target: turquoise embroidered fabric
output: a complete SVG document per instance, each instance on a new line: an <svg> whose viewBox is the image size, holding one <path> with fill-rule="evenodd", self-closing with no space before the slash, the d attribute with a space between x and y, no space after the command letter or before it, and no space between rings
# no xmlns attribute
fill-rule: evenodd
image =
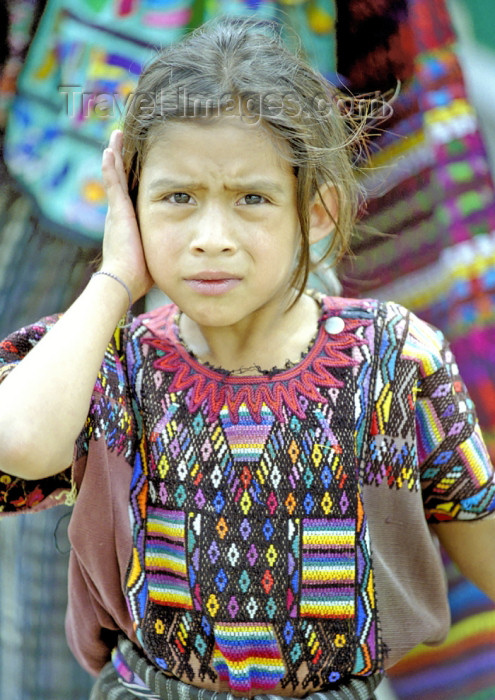
<svg viewBox="0 0 495 700"><path fill-rule="evenodd" d="M90 245L99 244L102 238L107 204L101 177L101 152L113 129L120 127L127 102L133 99L140 73L161 47L177 42L192 28L205 20L224 15L251 15L285 25L288 43L302 48L309 61L327 77L335 75L335 9L333 0L314 0L300 3L288 0L101 0L48 0L41 20L17 83L17 94L11 105L5 140L5 156L9 170L22 189L32 196L44 221L64 238Z"/></svg>

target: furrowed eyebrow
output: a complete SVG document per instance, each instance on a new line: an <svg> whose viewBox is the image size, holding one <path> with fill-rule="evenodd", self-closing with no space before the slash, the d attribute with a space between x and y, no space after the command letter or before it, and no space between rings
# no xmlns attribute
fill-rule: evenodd
<svg viewBox="0 0 495 700"><path fill-rule="evenodd" d="M176 191L182 191L186 189L205 189L204 185L198 182L186 180L177 180L170 178L159 178L151 182L149 188L151 190L160 190L164 189Z"/></svg>
<svg viewBox="0 0 495 700"><path fill-rule="evenodd" d="M268 194L282 194L285 192L285 188L274 181L270 179L262 178L254 180L245 180L235 181L225 188L229 190L242 191L252 193L256 193L260 192Z"/></svg>
<svg viewBox="0 0 495 700"><path fill-rule="evenodd" d="M251 181L245 181L233 182L224 188L229 191L233 191L255 193L260 192L275 195L282 195L286 189L270 179L258 179ZM159 178L151 182L149 188L150 191L166 189L171 191L196 190L207 189L205 184L197 181L181 180L176 180L172 178Z"/></svg>

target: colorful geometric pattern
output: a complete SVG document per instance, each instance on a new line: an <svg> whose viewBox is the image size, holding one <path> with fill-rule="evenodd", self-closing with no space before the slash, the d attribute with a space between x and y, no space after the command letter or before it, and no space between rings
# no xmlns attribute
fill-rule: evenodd
<svg viewBox="0 0 495 700"><path fill-rule="evenodd" d="M356 449L356 436L362 436L361 478L365 484L386 480L391 488L419 489L420 481L416 435L417 426L423 457L430 458L432 445L422 447L437 418L422 428L423 408L415 416L419 386L425 402L438 401L442 385L453 372L441 337L396 305L377 307L373 302L334 301L323 310L318 338L294 377L290 369L250 379L221 373L197 363L177 341L174 307L147 316L131 346L142 393L139 399L153 394L149 386L160 389L145 409L149 474L145 480L141 458L135 463L135 483L141 485L135 496L133 527L139 532L138 504L148 498L148 508L180 509L186 514L185 553L193 609L181 614L146 598L144 583L127 591L143 643L159 657L159 664L190 681L216 672L228 673L215 642L215 629L262 623L273 627L285 668L280 684L300 685L303 665L310 670L302 680L304 687L318 687L348 673L372 673L381 659L369 534L353 466L346 458L346 445ZM430 498L438 502L429 517L446 517L445 501L451 492L440 487L454 477L457 489L467 476L446 461ZM470 489L486 504L491 492L484 473L471 473ZM341 337L330 337L324 330L325 321L335 314L346 320ZM458 423L455 413L441 414L444 425ZM421 337L427 346L415 357L412 350ZM143 366L139 347L151 348ZM458 506L455 517L474 517ZM448 437L462 443L463 430ZM159 642L166 629L167 645Z"/></svg>
<svg viewBox="0 0 495 700"><path fill-rule="evenodd" d="M108 346L104 358L105 371L98 374L94 389L93 400L88 415L86 430L81 433L78 443L78 456L86 453L88 441L92 439L98 439L104 435L109 448L123 454L128 460L133 452L134 444L133 438L136 428L134 415L130 407L129 397L125 389L127 384L126 380L123 355L126 341L125 337L118 328L114 335L113 343ZM108 425L118 426L118 428L108 432Z"/></svg>
<svg viewBox="0 0 495 700"><path fill-rule="evenodd" d="M355 519L304 519L302 530L302 564L300 610L301 617L347 619L355 616L355 582L356 574Z"/></svg>
<svg viewBox="0 0 495 700"><path fill-rule="evenodd" d="M345 444L354 447L353 375L357 364L352 352L364 344L358 335L374 321L372 305L353 316L352 303L336 300L332 309L322 309L320 330L309 354L298 367L249 378L220 373L196 362L175 339L175 308L148 317L130 343L132 376L139 376L145 439L135 464L131 498L133 509L132 527L142 545L136 547L128 584L129 601L144 646L154 654L158 664L190 682L215 673L239 692L282 685L317 687L337 680L338 674L371 673L381 665L369 541L356 479L354 461L342 460ZM182 533L183 547L174 540L176 559L155 549L156 514L174 518L175 533ZM190 598L181 603L170 581L179 572L181 587L186 569ZM325 330L325 321L342 310L344 330L331 337ZM169 588L157 592L155 571L149 565L158 559L163 566L160 573ZM145 540L141 505L145 500L149 505ZM242 666L232 665L236 648L242 656ZM146 577L140 575L139 562L147 568Z"/></svg>
<svg viewBox="0 0 495 700"><path fill-rule="evenodd" d="M301 363L294 368L277 374L275 382L271 374L256 378L231 375L227 372L214 370L192 360L183 362L188 354L170 335L176 313L175 308L171 305L163 315L156 318L151 317L147 324L149 329L159 336L147 338L146 343L159 352L154 368L170 375L171 380L169 392L186 392L189 411L194 412L204 405L207 409L206 419L210 422L218 418L223 408L227 407L232 423L240 422L239 407L244 404L245 415L250 414L256 423L260 423L264 405L281 421L285 420L286 411L300 419L305 417L305 411L309 401L326 402L324 395L320 391L320 387L338 389L342 384L333 368L354 366L355 362L348 351L359 342L354 334L363 323L361 319L347 318L344 330L328 342L327 336L320 334L315 342L315 351L319 356L314 363ZM168 325L168 336L163 336L163 327ZM217 381L220 373L223 382Z"/></svg>
<svg viewBox="0 0 495 700"><path fill-rule="evenodd" d="M169 511L159 508L153 508L149 507L147 512L146 529L146 554L145 559L149 596L149 600L162 605L192 609L192 602L187 577L184 540L185 536L184 512L180 511Z"/></svg>
<svg viewBox="0 0 495 700"><path fill-rule="evenodd" d="M361 469L363 482L381 484L385 479L390 486L417 490L421 484L427 519L439 521L455 518L469 519L493 507L495 488L489 457L477 426L473 404L460 377L453 355L440 332L407 313L403 307L389 303L387 316L382 319L383 329L380 341L382 356L376 367L374 390L374 405L371 416L370 439L365 448ZM478 484L477 492L464 498L463 489L466 473L470 474L471 484Z"/></svg>
<svg viewBox="0 0 495 700"><path fill-rule="evenodd" d="M368 441L363 434L364 446L363 459L361 465L361 477L366 484L379 484L386 482L390 487L401 488L405 485L410 491L419 490L417 444L415 416L412 410L415 406L415 390L418 372L417 357L408 355L407 346L412 342L409 337L414 331L407 322L407 311L401 307L390 303L387 307L387 312L381 314L379 336L374 341L380 346L380 355L375 357L373 368L373 374L369 379L371 398L360 407L363 417L369 415L369 424L364 423L369 433ZM361 425L359 438L364 427ZM400 360L413 360L407 363ZM422 346L421 353L426 352Z"/></svg>
<svg viewBox="0 0 495 700"><path fill-rule="evenodd" d="M495 480L477 429L473 406L458 375L454 359L443 339L400 306L369 301L323 298L318 335L298 366L251 377L238 377L203 366L187 353L176 334L176 307L166 307L134 320L130 329L118 330L109 346L95 388L87 425L77 444L81 457L90 441L105 441L109 451L124 455L132 465L129 512L133 546L124 588L139 642L156 665L188 683L216 687L221 678L240 693L259 688L322 689L351 676L370 675L383 667L383 653L375 594L370 530L361 495L362 485L386 484L391 495L402 488L422 495L427 516L432 522L455 518L477 518L495 510ZM12 510L43 501L52 492L54 481L30 483L0 476L2 507ZM39 323L12 336L0 346L0 367L14 365L50 327ZM427 345L416 358L411 349L421 336ZM344 322L340 333L331 332L335 316ZM224 404L217 403L215 384Z"/></svg>
<svg viewBox="0 0 495 700"><path fill-rule="evenodd" d="M214 628L215 642L212 663L221 680L227 683L232 690L240 694L248 694L253 688L257 688L268 691L276 686L285 673L285 666L282 660L273 626L259 623L217 623Z"/></svg>

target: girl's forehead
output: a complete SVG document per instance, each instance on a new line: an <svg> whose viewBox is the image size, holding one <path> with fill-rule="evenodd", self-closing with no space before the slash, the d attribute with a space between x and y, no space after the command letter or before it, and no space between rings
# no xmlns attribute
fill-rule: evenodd
<svg viewBox="0 0 495 700"><path fill-rule="evenodd" d="M181 155L186 162L206 158L251 160L261 157L263 162L278 166L284 171L293 169L289 164L291 153L290 145L272 132L264 123L247 120L241 115L222 115L214 118L198 117L188 117L159 124L150 129L143 165L159 161L168 154Z"/></svg>
<svg viewBox="0 0 495 700"><path fill-rule="evenodd" d="M159 141L172 141L178 139L182 140L185 136L201 138L207 138L217 136L218 132L225 131L235 132L239 139L263 139L271 141L272 138L265 124L259 119L255 120L236 114L221 115L212 117L206 116L187 116L158 123L149 131L150 147Z"/></svg>

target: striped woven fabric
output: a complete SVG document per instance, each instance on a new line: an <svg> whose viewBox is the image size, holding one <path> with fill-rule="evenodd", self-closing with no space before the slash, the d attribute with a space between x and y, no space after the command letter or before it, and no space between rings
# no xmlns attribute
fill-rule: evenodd
<svg viewBox="0 0 495 700"><path fill-rule="evenodd" d="M408 0L408 14L417 50L414 79L405 85L395 105L394 121L384 125L388 131L379 137L372 163L380 168L365 180L370 195L365 223L388 236L366 234L356 244L357 259L346 265L343 280L345 292L397 300L443 330L449 338L463 376L475 402L485 437L493 459L495 455L495 368L495 196L486 153L474 111L467 98L462 74L455 52L454 36L444 0ZM495 609L493 604L449 565L449 596L454 624L446 642L438 647L420 646L389 672L399 700L493 700L495 696Z"/></svg>
<svg viewBox="0 0 495 700"><path fill-rule="evenodd" d="M376 140L372 163L377 169L362 180L369 196L364 223L381 233L362 236L355 244L356 258L343 267L344 294L376 296L400 302L443 331L454 346L461 370L474 401L480 408L480 422L491 453L495 457L495 415L491 407L495 389L495 372L485 359L495 354L495 194L485 149L474 110L467 98L462 74L455 52L454 36L444 0L408 0L408 15L416 50L414 78L406 84L394 106L395 114L383 127L388 131ZM409 56L409 46L403 45L404 56Z"/></svg>
<svg viewBox="0 0 495 700"><path fill-rule="evenodd" d="M155 668L128 639L120 638L111 661L104 667L90 695L90 700L129 700L133 697L148 698L152 700L232 700L234 696L229 693L207 691L168 677ZM306 700L375 700L374 690L378 687L382 679L380 673L366 678L354 678L338 689L309 694ZM279 700L279 696L266 694L254 696L256 700Z"/></svg>

